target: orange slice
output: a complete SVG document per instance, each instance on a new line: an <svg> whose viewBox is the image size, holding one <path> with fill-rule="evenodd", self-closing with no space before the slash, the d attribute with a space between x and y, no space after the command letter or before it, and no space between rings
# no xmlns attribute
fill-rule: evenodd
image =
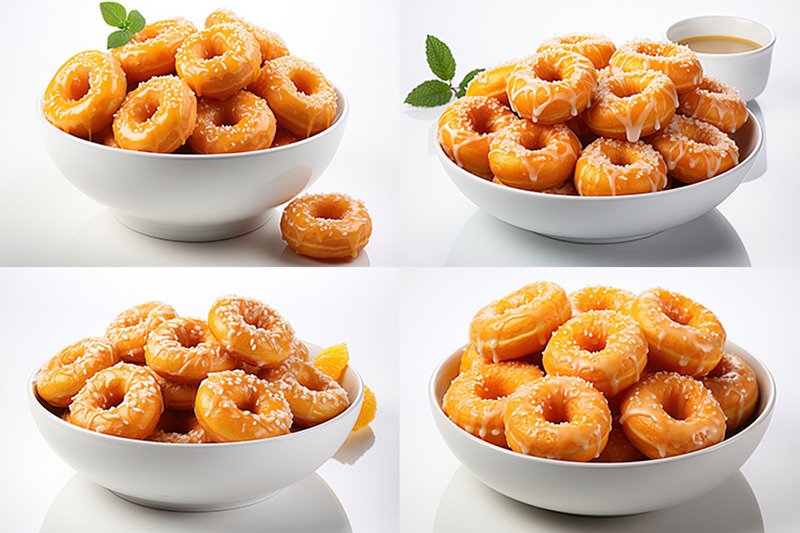
<svg viewBox="0 0 800 533"><path fill-rule="evenodd" d="M375 418L377 407L376 398L374 394L366 385L364 388L364 397L360 411L356 422L352 431L353 432L357 431L369 425L370 422Z"/></svg>
<svg viewBox="0 0 800 533"><path fill-rule="evenodd" d="M347 347L345 343L341 343L323 349L312 361L313 366L331 378L338 381L345 368L348 364L349 358Z"/></svg>

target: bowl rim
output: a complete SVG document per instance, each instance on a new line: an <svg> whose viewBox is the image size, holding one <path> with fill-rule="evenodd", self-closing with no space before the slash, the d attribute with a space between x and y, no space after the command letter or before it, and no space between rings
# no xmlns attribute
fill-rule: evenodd
<svg viewBox="0 0 800 533"><path fill-rule="evenodd" d="M669 34L676 26L693 22L697 22L713 20L733 20L757 25L763 28L769 33L770 37L769 41L765 44L754 50L739 52L720 54L712 54L692 51L701 57L726 58L733 58L746 57L763 53L772 48L777 40L777 36L774 30L770 27L761 22L751 19L745 17L729 15L702 15L679 20L673 23L665 30L664 37L667 41L677 43L670 38Z"/></svg>
<svg viewBox="0 0 800 533"><path fill-rule="evenodd" d="M775 406L777 394L776 384L773 375L765 364L747 350L731 341L727 341L725 351L744 352L746 356L754 360L763 371L772 393L766 402L761 413L746 426L721 442L705 448L676 456L638 461L610 463L592 462L579 462L542 458L523 454L491 444L465 431L453 422L444 412L440 402L436 399L435 389L437 378L442 373L443 369L468 344L462 346L439 362L431 375L428 384L428 397L433 416L442 419L475 445L483 446L495 453L499 453L534 465L538 464L544 466L570 468L614 469L621 470L635 468L653 468L702 456L732 445L742 438L742 435L755 426L763 424L771 415ZM763 387L759 383L759 390Z"/></svg>

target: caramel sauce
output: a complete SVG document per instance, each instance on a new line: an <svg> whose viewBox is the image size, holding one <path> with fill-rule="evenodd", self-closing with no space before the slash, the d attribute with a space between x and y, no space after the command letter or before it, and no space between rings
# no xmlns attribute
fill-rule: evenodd
<svg viewBox="0 0 800 533"><path fill-rule="evenodd" d="M689 38L679 41L679 44L687 46L695 52L704 53L716 54L739 53L752 51L762 47L758 43L745 39L736 37L719 35L708 35Z"/></svg>

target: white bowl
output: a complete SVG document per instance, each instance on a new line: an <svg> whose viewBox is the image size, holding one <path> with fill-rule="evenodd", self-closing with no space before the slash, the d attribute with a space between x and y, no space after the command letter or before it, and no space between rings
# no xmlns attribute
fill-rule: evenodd
<svg viewBox="0 0 800 533"><path fill-rule="evenodd" d="M341 381L350 399L350 406L337 417L316 426L278 437L242 442L198 444L171 444L123 438L90 431L64 421L45 406L36 395L32 375L28 388L28 401L36 425L47 443L61 459L80 474L129 501L154 508L187 511L209 511L239 507L263 500L307 477L336 453L355 425L363 398L363 383L357 372L348 366Z"/></svg>
<svg viewBox="0 0 800 533"><path fill-rule="evenodd" d="M50 124L43 115L41 97L37 109L41 134L50 157L65 177L80 191L111 210L116 218L131 229L151 236L178 241L210 241L234 237L254 230L268 221L278 206L292 199L316 181L328 166L341 142L349 112L349 105L345 96L337 89L338 109L332 125L327 129L307 139L285 146L256 151L230 154L158 154L111 148L67 134Z"/></svg>
<svg viewBox="0 0 800 533"><path fill-rule="evenodd" d="M733 343L728 343L727 349L742 358L755 371L759 386L760 397L755 413L746 427L722 442L702 450L671 458L625 463L581 463L544 459L525 455L490 444L468 433L452 422L442 410L442 399L451 381L457 374L463 348L457 350L443 361L433 373L428 390L429 401L435 423L446 444L459 461L479 480L496 491L518 501L538 507L571 514L602 516L634 514L669 507L704 494L721 484L736 472L756 449L766 430L772 415L776 397L775 382L767 368L757 359Z"/></svg>
<svg viewBox="0 0 800 533"><path fill-rule="evenodd" d="M726 198L743 182L751 168L762 145L762 129L756 117L748 110L748 120L732 137L738 145L740 162L737 166L706 181L673 189L652 193L611 197L584 197L547 194L499 185L468 172L451 161L436 142L437 152L441 163L449 177L462 193L477 206L496 218L511 225L557 239L580 242L621 242L640 238L682 225L709 212Z"/></svg>

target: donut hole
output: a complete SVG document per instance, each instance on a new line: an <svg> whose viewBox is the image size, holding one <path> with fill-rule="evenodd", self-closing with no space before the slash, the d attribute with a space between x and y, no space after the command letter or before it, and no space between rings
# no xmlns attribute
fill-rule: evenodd
<svg viewBox="0 0 800 533"><path fill-rule="evenodd" d="M635 96L641 94L642 92L639 87L632 83L621 82L619 83L612 83L609 87L611 91L616 97L621 98L625 98Z"/></svg>
<svg viewBox="0 0 800 533"><path fill-rule="evenodd" d="M568 410L565 402L561 401L556 397L553 401L549 401L544 404L542 413L545 420L552 424L560 424L569 422Z"/></svg>
<svg viewBox="0 0 800 533"><path fill-rule="evenodd" d="M596 353L605 349L607 345L607 339L603 336L594 334L590 335L584 335L576 339L580 349L587 352Z"/></svg>
<svg viewBox="0 0 800 533"><path fill-rule="evenodd" d="M472 130L478 134L483 135L493 133L496 131L496 125L493 119L492 112L488 107L477 107L469 110L468 115L468 123Z"/></svg>
<svg viewBox="0 0 800 533"><path fill-rule="evenodd" d="M160 105L160 100L153 94L137 99L132 106L132 115L134 120L139 123L144 123L149 121L156 113Z"/></svg>
<svg viewBox="0 0 800 533"><path fill-rule="evenodd" d="M224 39L218 36L215 36L210 39L200 42L194 43L191 50L201 60L209 61L226 53L229 49L228 44Z"/></svg>
<svg viewBox="0 0 800 533"><path fill-rule="evenodd" d="M235 404L238 409L246 413L256 413L259 411L258 406L257 397L250 395L244 396L238 396L233 399Z"/></svg>
<svg viewBox="0 0 800 533"><path fill-rule="evenodd" d="M98 407L103 410L109 410L120 406L123 402L125 398L125 391L121 383L112 383L105 392L106 393L100 395Z"/></svg>
<svg viewBox="0 0 800 533"><path fill-rule="evenodd" d="M68 100L75 101L81 100L89 91L91 87L89 73L88 69L82 68L78 68L69 78L66 83L65 90L65 95Z"/></svg>
<svg viewBox="0 0 800 533"><path fill-rule="evenodd" d="M515 388L499 375L490 375L485 379L476 383L476 395L483 400L495 400L503 398L514 392Z"/></svg>
<svg viewBox="0 0 800 533"><path fill-rule="evenodd" d="M547 63L541 62L536 65L535 70L536 77L541 80L552 83L558 82L563 80L561 73L558 69Z"/></svg>
<svg viewBox="0 0 800 533"><path fill-rule="evenodd" d="M346 213L346 208L338 203L322 203L315 205L311 212L312 217L319 219L340 220L344 218Z"/></svg>
<svg viewBox="0 0 800 533"><path fill-rule="evenodd" d="M531 151L535 151L540 150L546 146L544 140L541 135L536 134L528 132L523 132L518 139L519 144L527 150Z"/></svg>
<svg viewBox="0 0 800 533"><path fill-rule="evenodd" d="M606 149L604 152L611 164L617 166L625 166L633 164L638 161L634 154L628 151L613 149Z"/></svg>
<svg viewBox="0 0 800 533"><path fill-rule="evenodd" d="M690 413L686 407L686 399L684 395L678 391L674 391L670 393L662 404L662 407L668 416L676 420L681 421L687 419Z"/></svg>
<svg viewBox="0 0 800 533"><path fill-rule="evenodd" d="M290 76L290 80L297 90L300 93L306 96L310 96L317 92L318 85L317 81L311 73L303 71L295 71Z"/></svg>

